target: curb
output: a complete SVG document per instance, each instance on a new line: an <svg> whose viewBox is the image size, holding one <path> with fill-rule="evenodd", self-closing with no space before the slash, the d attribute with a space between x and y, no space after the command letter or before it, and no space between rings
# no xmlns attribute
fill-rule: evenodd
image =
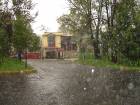
<svg viewBox="0 0 140 105"><path fill-rule="evenodd" d="M0 76L3 75L12 75L25 74L29 74L36 73L38 71L36 70L22 70L18 71L0 71Z"/></svg>

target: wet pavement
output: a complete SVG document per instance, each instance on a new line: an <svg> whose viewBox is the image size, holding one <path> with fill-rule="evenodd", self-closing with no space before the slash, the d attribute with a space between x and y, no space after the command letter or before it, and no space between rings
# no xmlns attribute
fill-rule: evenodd
<svg viewBox="0 0 140 105"><path fill-rule="evenodd" d="M96 69L93 67L86 66L72 63L71 61L55 60L36 60L32 61L29 61L30 65L31 65L36 69L38 70L38 73L29 75L20 74L22 75L4 76L0 76L0 105L140 105L140 72L126 72L114 70L102 69Z"/></svg>

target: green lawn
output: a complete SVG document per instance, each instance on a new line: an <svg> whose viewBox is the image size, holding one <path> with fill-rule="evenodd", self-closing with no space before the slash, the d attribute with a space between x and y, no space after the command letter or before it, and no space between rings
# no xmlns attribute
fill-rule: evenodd
<svg viewBox="0 0 140 105"><path fill-rule="evenodd" d="M0 65L0 73L14 73L27 72L32 72L33 70L33 68L29 66L26 68L25 67L25 63L16 59L9 58L5 58L3 63L1 64Z"/></svg>
<svg viewBox="0 0 140 105"><path fill-rule="evenodd" d="M78 62L82 64L89 65L99 68L108 68L113 69L117 70L115 69L120 70L135 71L140 71L140 66L132 66L125 64L115 64L109 61L104 59L105 60L101 59L100 60L94 59L94 57L90 55L86 55L86 57L83 61L83 59L80 55Z"/></svg>

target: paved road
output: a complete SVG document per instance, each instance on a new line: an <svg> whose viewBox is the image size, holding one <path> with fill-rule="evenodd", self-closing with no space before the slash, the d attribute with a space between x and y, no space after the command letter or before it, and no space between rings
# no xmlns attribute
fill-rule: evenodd
<svg viewBox="0 0 140 105"><path fill-rule="evenodd" d="M95 69L91 67L75 64L69 61L57 60L45 60L43 61L39 60L35 60L29 62L32 66L38 70L38 74L26 75L22 75L24 74L12 76L0 76L0 105L140 105L140 72L135 73L116 71L118 70L111 70Z"/></svg>

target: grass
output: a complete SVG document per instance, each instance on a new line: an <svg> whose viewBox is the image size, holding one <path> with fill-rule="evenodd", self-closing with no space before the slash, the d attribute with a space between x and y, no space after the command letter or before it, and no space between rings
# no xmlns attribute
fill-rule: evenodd
<svg viewBox="0 0 140 105"><path fill-rule="evenodd" d="M16 59L9 58L5 58L3 63L1 64L0 65L0 74L7 74L22 73L28 73L35 72L32 67L28 66L29 67L25 68L25 63Z"/></svg>
<svg viewBox="0 0 140 105"><path fill-rule="evenodd" d="M126 71L124 70L129 71L140 71L140 66L135 66L124 64L115 64L105 59L100 59L98 60L93 58L95 57L91 56L93 55L87 54L85 57L84 61L81 55L80 56L78 62L82 64L89 65L99 68L108 68L117 70L121 70Z"/></svg>

